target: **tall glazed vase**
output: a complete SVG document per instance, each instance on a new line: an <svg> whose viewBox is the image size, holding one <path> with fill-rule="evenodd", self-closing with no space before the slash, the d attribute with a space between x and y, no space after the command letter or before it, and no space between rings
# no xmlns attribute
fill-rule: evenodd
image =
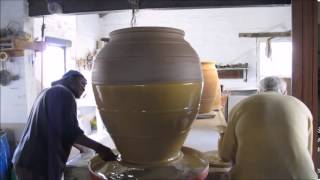
<svg viewBox="0 0 320 180"><path fill-rule="evenodd" d="M191 125L199 109L199 105L202 88L202 79L199 59L198 56L191 46L184 39L184 32L178 29L162 27L133 27L114 31L110 33L110 41L100 52L94 61L92 81L96 102L102 119L115 144L121 155L124 162L145 165L149 165L163 163L167 163L181 157L181 148L187 135Z"/></svg>

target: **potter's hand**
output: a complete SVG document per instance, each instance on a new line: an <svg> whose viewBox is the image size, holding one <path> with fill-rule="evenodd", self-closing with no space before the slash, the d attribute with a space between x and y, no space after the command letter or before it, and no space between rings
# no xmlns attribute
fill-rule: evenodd
<svg viewBox="0 0 320 180"><path fill-rule="evenodd" d="M100 158L104 160L105 161L115 161L117 158L117 156L113 153L111 149L105 146L101 145L100 145L96 152L99 154Z"/></svg>
<svg viewBox="0 0 320 180"><path fill-rule="evenodd" d="M224 133L226 129L226 126L224 125L217 125L215 128L216 131L220 134Z"/></svg>
<svg viewBox="0 0 320 180"><path fill-rule="evenodd" d="M88 147L94 150L95 150L96 154L97 152L101 158L102 159L106 161L109 161L116 160L117 156L111 151L111 149L89 138L83 134L81 134L76 138L75 143L78 144Z"/></svg>
<svg viewBox="0 0 320 180"><path fill-rule="evenodd" d="M224 131L220 131L219 133L218 142L218 149L220 149L221 148L224 135Z"/></svg>

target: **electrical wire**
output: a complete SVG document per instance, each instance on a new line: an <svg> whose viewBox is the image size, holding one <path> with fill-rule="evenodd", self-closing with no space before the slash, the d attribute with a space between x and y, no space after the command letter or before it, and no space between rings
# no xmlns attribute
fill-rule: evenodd
<svg viewBox="0 0 320 180"><path fill-rule="evenodd" d="M131 21L130 23L131 27L135 27L136 25L136 14L138 13L139 9L139 0L128 0L128 1L131 6L132 12L132 16Z"/></svg>
<svg viewBox="0 0 320 180"><path fill-rule="evenodd" d="M40 82L41 90L43 90L43 65L44 57L43 52L44 54L43 49L43 48L42 46L41 53L41 62L40 64L41 68L40 72L41 70L41 75L40 75L41 77ZM41 33L41 41L44 42L44 34L46 26L45 24L45 20L44 16L42 16L42 20Z"/></svg>

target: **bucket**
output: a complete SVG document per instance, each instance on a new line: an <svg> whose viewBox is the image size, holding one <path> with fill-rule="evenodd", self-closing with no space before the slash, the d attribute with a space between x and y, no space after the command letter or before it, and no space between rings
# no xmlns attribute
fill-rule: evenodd
<svg viewBox="0 0 320 180"><path fill-rule="evenodd" d="M9 172L10 154L10 149L7 138L7 133L2 131L0 131L0 179L3 180L9 179Z"/></svg>

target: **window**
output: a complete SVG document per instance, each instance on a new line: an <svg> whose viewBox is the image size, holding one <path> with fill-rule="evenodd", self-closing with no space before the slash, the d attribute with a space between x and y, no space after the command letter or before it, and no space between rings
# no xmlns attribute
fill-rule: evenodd
<svg viewBox="0 0 320 180"><path fill-rule="evenodd" d="M46 88L50 87L51 86L51 82L55 81L61 78L64 73L64 49L60 47L51 46L47 46L46 50L44 52L43 57L44 55L43 62L43 87Z"/></svg>
<svg viewBox="0 0 320 180"><path fill-rule="evenodd" d="M291 78L292 74L292 45L291 41L277 41L275 42L271 42L271 56L268 58L266 55L266 42L264 42L260 43L260 51L259 56L260 54L260 67L259 65L260 73L260 79L262 79L267 76L277 76L285 78Z"/></svg>

